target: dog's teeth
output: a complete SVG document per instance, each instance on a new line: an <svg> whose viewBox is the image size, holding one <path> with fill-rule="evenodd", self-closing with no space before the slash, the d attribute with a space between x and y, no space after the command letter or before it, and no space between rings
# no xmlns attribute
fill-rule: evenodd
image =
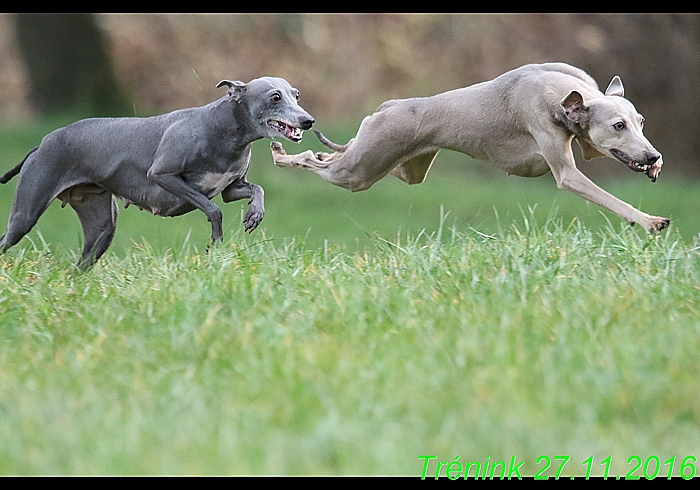
<svg viewBox="0 0 700 490"><path fill-rule="evenodd" d="M303 131L299 128L294 127L280 121L272 120L268 123L287 138L296 141L301 140Z"/></svg>

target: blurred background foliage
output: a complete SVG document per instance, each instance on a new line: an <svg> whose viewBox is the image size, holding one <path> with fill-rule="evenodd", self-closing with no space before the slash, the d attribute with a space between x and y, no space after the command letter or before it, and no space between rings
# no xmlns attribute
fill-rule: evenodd
<svg viewBox="0 0 700 490"><path fill-rule="evenodd" d="M628 97L647 118L646 135L664 155L666 174L700 177L698 161L700 50L700 15L694 14L348 14L208 15L81 14L21 15L0 15L0 123L6 123L67 109L79 110L82 115L127 114L147 115L207 103L222 94L214 88L219 79L230 78L246 81L264 75L283 76L302 91L304 107L316 117L320 130L326 123L344 121L356 124L386 99L429 95L489 79L523 64L562 60L586 70L604 88L614 74L621 75ZM611 165L593 165L589 173L604 173Z"/></svg>

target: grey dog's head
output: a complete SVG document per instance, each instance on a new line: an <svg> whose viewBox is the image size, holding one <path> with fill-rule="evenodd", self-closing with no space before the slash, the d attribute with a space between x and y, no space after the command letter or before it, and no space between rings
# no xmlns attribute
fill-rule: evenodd
<svg viewBox="0 0 700 490"><path fill-rule="evenodd" d="M602 97L594 97L586 102L580 92L572 91L561 102L567 118L578 125L583 133L577 140L581 146L587 159L599 156L609 156L623 163L634 172L645 172L654 182L659 175L663 162L660 154L643 135L644 118L636 110L632 103L624 98L624 90L620 77L614 76Z"/></svg>
<svg viewBox="0 0 700 490"><path fill-rule="evenodd" d="M295 142L300 142L302 138L302 131L310 129L315 121L298 103L299 97L299 91L282 78L270 77L262 77L246 83L238 81L222 80L216 87L228 86L228 96L247 111L250 122L254 127L254 131L262 137L275 138L281 136Z"/></svg>

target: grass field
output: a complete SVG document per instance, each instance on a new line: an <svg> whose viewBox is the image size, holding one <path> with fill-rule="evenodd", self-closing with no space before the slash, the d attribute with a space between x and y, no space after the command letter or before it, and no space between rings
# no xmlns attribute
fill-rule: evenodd
<svg viewBox="0 0 700 490"><path fill-rule="evenodd" d="M603 474L608 456L610 475L667 475L673 461L673 475L695 473L700 443L700 250L697 184L662 178L653 185L631 172L627 181L605 183L608 190L648 212L673 218L672 228L654 237L556 187L549 176L533 180L482 173L480 165L455 154L441 155L426 183L410 187L390 177L363 193L351 194L300 170L274 168L265 142L256 145L250 180L265 187L267 214L259 230L248 236L239 227L244 205L222 203L226 241L205 254L210 227L197 211L176 219L158 218L131 208L121 211L115 244L93 270L81 274L73 267L83 238L74 212L53 205L28 237L0 258L0 474L399 474L420 476L426 460L430 479L441 462L523 462L519 473L532 476L553 460L547 474L555 475L564 455L569 457L561 475ZM0 172L12 167L57 121L0 131ZM0 187L0 225L5 226L16 183ZM300 148L314 145L312 134Z"/></svg>

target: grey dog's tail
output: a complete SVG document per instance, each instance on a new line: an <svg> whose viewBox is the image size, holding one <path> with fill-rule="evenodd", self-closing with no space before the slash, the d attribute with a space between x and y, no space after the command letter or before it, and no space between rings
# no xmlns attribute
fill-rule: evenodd
<svg viewBox="0 0 700 490"><path fill-rule="evenodd" d="M6 183L19 173L22 167L31 154L38 150L38 146L28 152L28 153L23 160L0 178L0 184L4 184Z"/></svg>
<svg viewBox="0 0 700 490"><path fill-rule="evenodd" d="M314 132L317 136L320 142L330 149L337 152L339 151L342 152L347 150L348 145L339 145L334 143L324 136L320 131L314 130Z"/></svg>

